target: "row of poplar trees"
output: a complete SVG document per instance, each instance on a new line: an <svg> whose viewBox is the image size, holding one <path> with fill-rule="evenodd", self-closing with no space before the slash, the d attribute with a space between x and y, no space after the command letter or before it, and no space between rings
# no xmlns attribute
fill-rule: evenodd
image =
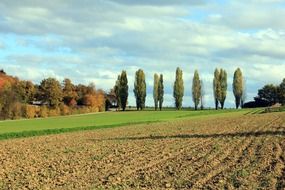
<svg viewBox="0 0 285 190"><path fill-rule="evenodd" d="M221 109L223 110L227 94L228 83L227 82L227 72L223 69L216 69L214 73L213 86L214 97L215 103L215 108L218 109L220 104ZM243 105L246 96L245 85L245 81L243 77L240 69L239 68L234 72L233 83L233 91L235 98L236 109ZM204 97L203 83L200 79L199 74L197 70L195 70L192 83L192 98L195 106L195 110L197 110L200 103L203 110L203 95ZM183 73L181 69L177 67L176 74L176 79L174 85L174 91L173 95L175 100L175 105L177 109L182 109L182 103L184 94Z"/></svg>
<svg viewBox="0 0 285 190"><path fill-rule="evenodd" d="M228 84L227 83L227 74L225 70L221 69L216 69L214 73L213 86L214 97L215 103L215 108L218 109L219 107L224 108L225 100L226 100ZM141 110L145 108L146 92L146 84L144 71L140 68L135 75L134 89L134 93L136 100L136 104L137 110ZM122 71L117 80L114 89L118 102L119 107L125 111L127 105L128 95L128 82L127 75L126 71ZM233 85L233 91L235 98L236 108L239 108L243 103L245 95L245 81L243 77L240 69L239 68L234 72ZM183 98L184 94L184 90L183 71L178 67L176 70L176 76L173 88L173 95L175 102L175 106L179 111L182 107ZM164 98L164 92L163 75L154 74L153 95L155 110L162 110ZM203 83L200 79L199 74L197 70L195 70L193 78L192 87L192 97L196 111L201 103L201 108L203 108L203 95L204 97Z"/></svg>
<svg viewBox="0 0 285 190"><path fill-rule="evenodd" d="M135 76L134 89L134 93L136 100L136 104L137 110L143 110L145 107L145 102L147 93L146 92L146 84L144 70L140 69L136 72ZM127 75L126 71L122 71L122 72L118 77L116 83L114 87L114 91L116 95L119 107L123 109L123 111L125 111L128 101L127 103L128 95L128 88L129 90L128 83ZM163 99L164 94L163 75L161 74L162 75L155 74L154 77L154 84L153 95L155 106L155 110L159 109L162 110L163 103L164 97Z"/></svg>

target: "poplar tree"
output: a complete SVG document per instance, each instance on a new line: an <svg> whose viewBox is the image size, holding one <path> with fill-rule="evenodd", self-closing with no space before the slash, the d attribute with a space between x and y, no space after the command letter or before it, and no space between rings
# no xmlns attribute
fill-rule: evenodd
<svg viewBox="0 0 285 190"><path fill-rule="evenodd" d="M198 108L199 102L200 104L201 92L201 85L198 71L196 69L195 71L192 84L192 98L195 106L195 110L199 109Z"/></svg>
<svg viewBox="0 0 285 190"><path fill-rule="evenodd" d="M244 105L247 98L247 93L246 84L246 80L247 79L243 78L243 93L241 99L241 107L244 108Z"/></svg>
<svg viewBox="0 0 285 190"><path fill-rule="evenodd" d="M242 72L241 71L239 67L235 72L234 74L233 83L233 91L235 98L236 109L238 109L241 103L241 99L243 94L243 90L244 88Z"/></svg>
<svg viewBox="0 0 285 190"><path fill-rule="evenodd" d="M213 86L213 91L214 95L215 105L216 110L218 109L219 101L219 96L221 91L221 87L219 77L220 79L220 73L218 69L216 68L214 73Z"/></svg>
<svg viewBox="0 0 285 190"><path fill-rule="evenodd" d="M184 94L184 88L183 75L183 71L178 67L176 70L176 78L174 84L174 90L173 94L175 101L175 106L177 110L180 110L182 107L183 98Z"/></svg>
<svg viewBox="0 0 285 190"><path fill-rule="evenodd" d="M116 83L114 87L114 92L116 96L118 109L119 109L123 106L121 106L120 93L120 85L121 75L118 75Z"/></svg>
<svg viewBox="0 0 285 190"><path fill-rule="evenodd" d="M205 106L205 90L203 80L200 80L201 88L201 101L200 99L201 103L201 110L203 110Z"/></svg>
<svg viewBox="0 0 285 190"><path fill-rule="evenodd" d="M220 77L219 75L220 82L219 80L220 90L220 94L218 96L219 101L221 106L221 110L222 108L223 110L225 101L227 94L227 74L225 70L221 69L220 72Z"/></svg>
<svg viewBox="0 0 285 190"><path fill-rule="evenodd" d="M155 108L156 111L158 108L159 99L158 101L159 98L159 88L158 90L160 79L159 81L159 76L156 74L154 74L154 79L153 92L153 96Z"/></svg>
<svg viewBox="0 0 285 190"><path fill-rule="evenodd" d="M163 75L161 74L159 78L158 89L158 99L160 112L162 109L164 98L164 88L163 79Z"/></svg>
<svg viewBox="0 0 285 190"><path fill-rule="evenodd" d="M141 69L139 69L136 73L134 85L134 92L136 100L137 110L141 110L145 108L146 91L146 87L145 76L144 71Z"/></svg>
<svg viewBox="0 0 285 190"><path fill-rule="evenodd" d="M121 104L123 111L125 111L127 103L128 97L128 82L127 75L126 71L123 70L120 76L119 89L119 95Z"/></svg>

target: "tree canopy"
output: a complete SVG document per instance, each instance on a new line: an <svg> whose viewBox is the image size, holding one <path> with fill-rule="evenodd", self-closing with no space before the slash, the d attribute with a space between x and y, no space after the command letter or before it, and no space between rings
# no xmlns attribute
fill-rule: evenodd
<svg viewBox="0 0 285 190"><path fill-rule="evenodd" d="M135 76L134 89L134 93L136 100L136 102L137 110L141 110L145 108L146 90L146 86L144 70L140 69L136 72Z"/></svg>
<svg viewBox="0 0 285 190"><path fill-rule="evenodd" d="M183 71L178 67L176 70L176 78L174 83L174 87L173 96L175 100L175 105L176 109L180 110L182 107L183 98L184 94L184 86L183 75Z"/></svg>

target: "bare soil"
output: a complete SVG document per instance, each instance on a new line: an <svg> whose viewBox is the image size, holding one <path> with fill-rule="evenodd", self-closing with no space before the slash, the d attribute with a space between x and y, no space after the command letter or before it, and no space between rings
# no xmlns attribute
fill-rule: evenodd
<svg viewBox="0 0 285 190"><path fill-rule="evenodd" d="M285 112L268 114L237 116L202 119L184 120L144 125L138 125L116 128L38 137L0 141L0 189L130 189L281 189L285 189Z"/></svg>

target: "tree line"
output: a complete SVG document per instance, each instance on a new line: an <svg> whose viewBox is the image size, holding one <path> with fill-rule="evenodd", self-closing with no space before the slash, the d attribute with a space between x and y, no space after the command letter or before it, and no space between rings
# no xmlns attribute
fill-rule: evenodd
<svg viewBox="0 0 285 190"><path fill-rule="evenodd" d="M224 69L220 69L216 68L214 72L213 87L215 106L216 109L220 108L224 110L224 106L227 95L228 82L227 81L227 73ZM144 71L140 68L135 74L134 90L133 90L136 101L136 106L137 110L142 110L145 108L146 92L146 81ZM114 91L117 98L118 105L123 111L126 109L128 97L128 88L129 90L127 75L127 71L123 71L118 77L114 87ZM241 69L237 68L234 74L232 86L233 88L233 93L235 97L235 103L237 109L243 105L246 97L245 82ZM205 93L204 89L203 82L200 78L198 70L195 70L192 83L192 98L194 105L195 111L200 107L202 110L204 107L204 99ZM184 89L183 72L179 66L176 70L176 74L174 83L173 88L173 95L175 108L179 111L182 107L183 100L184 94ZM162 110L164 98L164 93L163 74L158 75L156 72L154 75L153 91L154 109L157 110Z"/></svg>
<svg viewBox="0 0 285 190"><path fill-rule="evenodd" d="M30 118L73 114L104 111L105 99L105 93L101 90L97 90L94 84L84 85L82 84L74 85L70 79L64 79L61 83L54 78L43 79L38 86L30 81L19 80L18 78L6 75L6 73L2 71L0 74L0 119L7 119Z"/></svg>
<svg viewBox="0 0 285 190"><path fill-rule="evenodd" d="M39 85L29 81L19 80L18 78L7 75L4 71L0 71L0 119L9 119L42 117L104 111L106 102L106 92L96 89L94 84L84 85L82 84L74 85L70 79L66 78L61 82L53 78L43 79ZM235 98L236 108L243 107L263 107L272 105L278 103L285 104L285 79L278 85L268 84L258 91L258 95L253 102L245 103L246 97L246 81L240 68L237 68L234 73L232 84L233 93ZM223 69L216 68L213 74L213 94L215 105L215 109L224 109L225 102L227 97L228 82L227 72ZM128 82L127 72L123 70L118 76L112 91L115 95L119 109L125 111L128 104L129 89ZM147 88L144 70L140 69L135 73L134 88L133 92L136 100L136 106L137 110L142 110L146 107L145 103L147 94ZM195 70L192 82L192 99L195 110L204 108L204 99L205 93L202 79L200 78L198 70ZM178 110L182 109L184 93L184 88L183 71L179 66L176 70L175 80L173 84L173 95L175 108ZM159 74L155 73L153 79L153 97L155 110L162 110L164 99L164 79L163 74Z"/></svg>

